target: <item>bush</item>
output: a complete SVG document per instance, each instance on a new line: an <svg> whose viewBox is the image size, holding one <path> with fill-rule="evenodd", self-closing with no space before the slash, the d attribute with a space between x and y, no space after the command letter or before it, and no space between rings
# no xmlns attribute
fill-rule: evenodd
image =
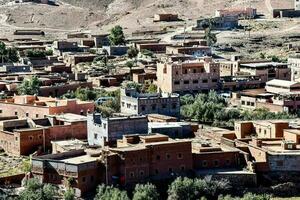
<svg viewBox="0 0 300 200"><path fill-rule="evenodd" d="M159 195L158 193L155 185L147 183L148 184L143 185L139 184L137 184L134 191L133 200L157 200L159 199Z"/></svg>

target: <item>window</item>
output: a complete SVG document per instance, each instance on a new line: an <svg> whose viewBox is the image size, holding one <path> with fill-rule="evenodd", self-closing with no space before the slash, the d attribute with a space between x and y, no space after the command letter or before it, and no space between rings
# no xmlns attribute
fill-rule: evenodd
<svg viewBox="0 0 300 200"><path fill-rule="evenodd" d="M82 177L82 182L85 182L86 181L86 177Z"/></svg>
<svg viewBox="0 0 300 200"><path fill-rule="evenodd" d="M134 106L134 110L137 110L137 106L135 104Z"/></svg>
<svg viewBox="0 0 300 200"><path fill-rule="evenodd" d="M36 118L39 118L39 114L36 114Z"/></svg>
<svg viewBox="0 0 300 200"><path fill-rule="evenodd" d="M133 178L134 178L134 172L130 172L130 177Z"/></svg>
<svg viewBox="0 0 300 200"><path fill-rule="evenodd" d="M98 137L97 133L94 134L94 139L97 139Z"/></svg>
<svg viewBox="0 0 300 200"><path fill-rule="evenodd" d="M204 73L204 68L201 68L201 73Z"/></svg>
<svg viewBox="0 0 300 200"><path fill-rule="evenodd" d="M178 71L176 71L175 74L178 75Z"/></svg>
<svg viewBox="0 0 300 200"><path fill-rule="evenodd" d="M91 176L91 182L95 181L94 180L94 176Z"/></svg>
<svg viewBox="0 0 300 200"><path fill-rule="evenodd" d="M80 115L84 115L84 113L82 109L80 112Z"/></svg>
<svg viewBox="0 0 300 200"><path fill-rule="evenodd" d="M39 139L41 140L42 139L42 135L39 135Z"/></svg>
<svg viewBox="0 0 300 200"><path fill-rule="evenodd" d="M18 137L15 137L15 141L18 141Z"/></svg>
<svg viewBox="0 0 300 200"><path fill-rule="evenodd" d="M253 107L254 106L254 102L251 102L251 106Z"/></svg>
<svg viewBox="0 0 300 200"><path fill-rule="evenodd" d="M141 108L142 111L145 111L146 110L144 105L142 105Z"/></svg>
<svg viewBox="0 0 300 200"><path fill-rule="evenodd" d="M264 129L264 135L268 134L267 133L266 129L265 131Z"/></svg>
<svg viewBox="0 0 300 200"><path fill-rule="evenodd" d="M167 153L166 156L167 159L170 159L171 158L170 154Z"/></svg>
<svg viewBox="0 0 300 200"><path fill-rule="evenodd" d="M127 103L127 108L131 108L131 104Z"/></svg>
<svg viewBox="0 0 300 200"><path fill-rule="evenodd" d="M184 171L185 170L185 166L183 165L180 167L181 171Z"/></svg>
<svg viewBox="0 0 300 200"><path fill-rule="evenodd" d="M183 157L181 153L178 153L177 157L178 159L182 159Z"/></svg>
<svg viewBox="0 0 300 200"><path fill-rule="evenodd" d="M203 160L202 163L202 167L207 167L208 164L206 160Z"/></svg>
<svg viewBox="0 0 300 200"><path fill-rule="evenodd" d="M217 79L212 79L212 82L217 82Z"/></svg>
<svg viewBox="0 0 300 200"><path fill-rule="evenodd" d="M188 72L188 70L186 68L184 71L184 74L187 74Z"/></svg>
<svg viewBox="0 0 300 200"><path fill-rule="evenodd" d="M168 169L171 174L173 171L173 170L174 169L170 168Z"/></svg>
<svg viewBox="0 0 300 200"><path fill-rule="evenodd" d="M228 167L231 163L230 160L227 159L225 162L225 163Z"/></svg>
<svg viewBox="0 0 300 200"><path fill-rule="evenodd" d="M166 109L165 108L168 106L166 104L162 104L162 108Z"/></svg>
<svg viewBox="0 0 300 200"><path fill-rule="evenodd" d="M18 112L15 112L15 116L19 115L18 114Z"/></svg>
<svg viewBox="0 0 300 200"><path fill-rule="evenodd" d="M208 83L208 81L209 80L206 79L202 80L202 83Z"/></svg>
<svg viewBox="0 0 300 200"><path fill-rule="evenodd" d="M251 105L250 102L247 102L247 106L250 106Z"/></svg>
<svg viewBox="0 0 300 200"><path fill-rule="evenodd" d="M276 163L278 167L282 167L283 165L283 161L281 160L277 161L276 162Z"/></svg>
<svg viewBox="0 0 300 200"><path fill-rule="evenodd" d="M106 124L104 122L103 127L105 130L106 128Z"/></svg>
<svg viewBox="0 0 300 200"><path fill-rule="evenodd" d="M174 81L174 85L180 85L180 81Z"/></svg>
<svg viewBox="0 0 300 200"><path fill-rule="evenodd" d="M214 161L214 166L217 167L219 166L219 161L217 160Z"/></svg>
<svg viewBox="0 0 300 200"><path fill-rule="evenodd" d="M245 101L241 101L241 104L244 105L245 105Z"/></svg>
<svg viewBox="0 0 300 200"><path fill-rule="evenodd" d="M155 174L159 174L159 170L157 169L155 169Z"/></svg>
<svg viewBox="0 0 300 200"><path fill-rule="evenodd" d="M0 114L2 114L2 110L0 110Z"/></svg>
<svg viewBox="0 0 300 200"><path fill-rule="evenodd" d="M126 106L125 105L125 102L122 102L122 107Z"/></svg>
<svg viewBox="0 0 300 200"><path fill-rule="evenodd" d="M198 84L200 82L197 80L193 80L193 84Z"/></svg>
<svg viewBox="0 0 300 200"><path fill-rule="evenodd" d="M26 112L26 117L29 117L29 113Z"/></svg>
<svg viewBox="0 0 300 200"><path fill-rule="evenodd" d="M172 104L172 109L176 109L177 108L177 104L175 103Z"/></svg>
<svg viewBox="0 0 300 200"><path fill-rule="evenodd" d="M140 176L144 176L144 171L141 170L140 172Z"/></svg>
<svg viewBox="0 0 300 200"><path fill-rule="evenodd" d="M29 139L32 140L33 140L33 136L29 136Z"/></svg>
<svg viewBox="0 0 300 200"><path fill-rule="evenodd" d="M156 160L160 160L160 155L157 155L156 158Z"/></svg>
<svg viewBox="0 0 300 200"><path fill-rule="evenodd" d="M189 80L184 80L184 84L189 84Z"/></svg>
<svg viewBox="0 0 300 200"><path fill-rule="evenodd" d="M193 69L193 73L197 73L197 70L195 69Z"/></svg>
<svg viewBox="0 0 300 200"><path fill-rule="evenodd" d="M156 110L156 104L154 104L153 103L152 108L153 111Z"/></svg>

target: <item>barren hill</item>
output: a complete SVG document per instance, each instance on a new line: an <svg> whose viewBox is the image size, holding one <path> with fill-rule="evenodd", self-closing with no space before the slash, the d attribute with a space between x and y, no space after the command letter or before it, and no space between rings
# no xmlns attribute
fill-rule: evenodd
<svg viewBox="0 0 300 200"><path fill-rule="evenodd" d="M104 32L111 28L114 24L119 24L123 26L126 32L131 32L137 30L161 29L165 24L155 24L152 22L154 13L177 13L182 19L187 20L191 24L196 19L202 16L209 16L214 15L215 10L227 7L244 7L250 5L257 8L260 13L268 15L270 11L270 6L279 7L291 7L293 0L62 0L58 1L59 6L53 6L40 4L28 3L19 4L7 3L10 0L0 0L0 5L5 3L0 8L0 27L4 30L9 31L10 29L26 27L29 28L39 28L57 33L61 33L69 31L88 30L93 30L99 32ZM178 24L170 24L175 26Z"/></svg>

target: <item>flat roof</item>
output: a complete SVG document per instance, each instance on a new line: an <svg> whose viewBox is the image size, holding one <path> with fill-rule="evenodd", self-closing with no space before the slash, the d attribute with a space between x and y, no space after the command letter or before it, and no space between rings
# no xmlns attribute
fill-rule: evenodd
<svg viewBox="0 0 300 200"><path fill-rule="evenodd" d="M97 161L98 157L92 157L89 155L84 155L75 157L64 159L62 161L68 164L79 164L88 162Z"/></svg>
<svg viewBox="0 0 300 200"><path fill-rule="evenodd" d="M272 80L267 82L266 85L269 86L267 85L282 87L290 87L296 84L300 84L297 82L284 80L274 79Z"/></svg>
<svg viewBox="0 0 300 200"><path fill-rule="evenodd" d="M67 122L74 122L87 121L87 117L85 116L71 113L68 113L64 114L56 115L56 118L59 120Z"/></svg>
<svg viewBox="0 0 300 200"><path fill-rule="evenodd" d="M273 67L285 65L287 66L289 64L285 63L271 62L266 62L262 63L253 63L241 64L241 66L253 68L263 68L269 66L273 66Z"/></svg>
<svg viewBox="0 0 300 200"><path fill-rule="evenodd" d="M148 125L149 128L175 128L175 127L179 128L183 126L184 125L190 125L190 123L186 122L149 122Z"/></svg>

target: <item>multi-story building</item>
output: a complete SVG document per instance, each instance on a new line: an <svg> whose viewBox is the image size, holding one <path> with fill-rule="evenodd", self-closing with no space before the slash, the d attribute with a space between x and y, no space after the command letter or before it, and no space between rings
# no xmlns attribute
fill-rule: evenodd
<svg viewBox="0 0 300 200"><path fill-rule="evenodd" d="M266 82L274 79L287 80L291 80L291 69L289 68L287 63L268 62L264 62L262 63L250 63L240 64L239 71L241 73L248 74L254 76L259 76L263 82Z"/></svg>
<svg viewBox="0 0 300 200"><path fill-rule="evenodd" d="M137 133L140 134L144 134L148 133L148 121L146 116L141 116L119 117L113 117L107 118L101 117L101 113L94 113L89 115L88 116L88 141L89 145L94 146L100 146L111 145L116 143L117 139L121 139L124 135L129 134L133 134Z"/></svg>
<svg viewBox="0 0 300 200"><path fill-rule="evenodd" d="M241 148L242 151L248 151L253 159L249 160L254 171L259 172L299 172L300 152L299 130L294 128L290 127L288 122L272 121L261 121L257 122L240 122L236 123L235 128L238 140L236 140L236 146Z"/></svg>
<svg viewBox="0 0 300 200"><path fill-rule="evenodd" d="M34 177L43 183L48 183L62 185L66 186L69 185L75 189L76 196L80 196L85 194L90 191L93 191L100 183L105 181L105 169L98 156L92 156L86 153L82 150L74 150L69 152L65 152L56 154L51 154L43 156L37 157L32 157L32 169L31 171Z"/></svg>
<svg viewBox="0 0 300 200"><path fill-rule="evenodd" d="M72 113L76 114L85 115L90 112L94 112L94 102L89 102L81 101L74 99L63 100L54 98L42 97L27 95L22 96L15 96L11 98L8 98L0 100L0 116L17 116L21 118L27 117L32 118L39 118L44 117L47 115L51 115L65 113Z"/></svg>
<svg viewBox="0 0 300 200"><path fill-rule="evenodd" d="M109 172L108 177L118 177L122 185L129 186L133 184L150 180L163 180L169 177L186 173L193 169L193 163L191 145L191 141L187 140L173 140L164 135L156 134L148 135L143 136L135 135L130 135L124 136L122 140L118 140L117 148L109 149L118 155L118 163L119 169L113 174Z"/></svg>
<svg viewBox="0 0 300 200"><path fill-rule="evenodd" d="M169 55L178 54L191 55L195 57L211 56L212 54L212 52L211 47L207 46L167 46L166 49L166 54L171 54Z"/></svg>
<svg viewBox="0 0 300 200"><path fill-rule="evenodd" d="M170 63L158 63L157 70L157 85L160 90L164 92L173 93L189 93L206 92L210 90L214 90L218 88L218 82L220 77L219 64L213 62L209 59L205 59L205 61L176 62Z"/></svg>
<svg viewBox="0 0 300 200"><path fill-rule="evenodd" d="M278 80L273 80L266 83L265 89L257 89L241 91L239 95L240 103L241 107L247 109L266 108L272 112L281 112L285 111L295 113L300 107L300 83L290 81Z"/></svg>
<svg viewBox="0 0 300 200"><path fill-rule="evenodd" d="M288 60L288 65L291 70L291 81L300 81L300 57L295 56L293 57L289 57Z"/></svg>
<svg viewBox="0 0 300 200"><path fill-rule="evenodd" d="M8 154L18 156L23 155L27 155L31 154L35 152L41 153L42 152L48 152L51 148L51 141L70 139L74 138L77 139L87 139L87 126L86 117L80 115L68 114L62 114L64 115L52 116L48 116L47 118L31 119L19 119L5 120L0 122L0 147Z"/></svg>
<svg viewBox="0 0 300 200"><path fill-rule="evenodd" d="M178 94L161 93L151 94L146 94L137 92L136 89L121 89L121 112L126 114L137 115L157 114L161 114L170 116L179 117L180 115L180 100Z"/></svg>
<svg viewBox="0 0 300 200"><path fill-rule="evenodd" d="M273 120L265 120L263 121L246 121L236 122L235 125L235 134L238 139L247 138L254 136L258 138L282 138L283 136L284 129L285 129L289 128L289 124L287 121Z"/></svg>

